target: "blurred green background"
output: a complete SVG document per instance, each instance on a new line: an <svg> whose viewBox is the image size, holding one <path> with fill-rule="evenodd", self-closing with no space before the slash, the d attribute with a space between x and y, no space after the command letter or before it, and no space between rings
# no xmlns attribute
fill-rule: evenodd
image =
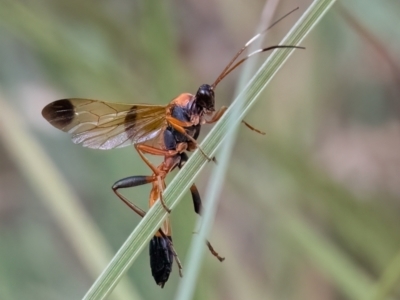
<svg viewBox="0 0 400 300"><path fill-rule="evenodd" d="M400 275L400 58L400 2L350 0L335 6L302 44L308 49L296 51L276 77L245 120L268 134L262 137L242 126L235 147L211 239L214 247L227 259L222 264L207 254L194 299L400 299L399 279ZM149 175L149 171L131 147L109 151L85 149L72 143L68 136L50 126L41 116L41 110L48 102L67 97L84 97L118 102L166 104L181 92L195 92L201 83L212 83L237 50L254 34L265 2L232 0L180 1L48 1L0 1L0 299L80 299L140 219L114 196L110 187L116 180L131 175ZM176 267L163 290L156 286L150 273L148 254L146 249L129 270L122 286L112 295L113 299L172 299L179 283ZM196 218L189 193L172 214L175 246L184 264ZM311 2L285 0L280 3L276 15L281 16L298 5L300 10L283 21L270 32L266 45L277 44ZM238 70L224 80L217 88L217 106L230 105ZM144 186L123 192L141 207L146 208L150 187ZM209 164L196 181L202 195L213 165ZM209 130L204 126L202 137Z"/></svg>

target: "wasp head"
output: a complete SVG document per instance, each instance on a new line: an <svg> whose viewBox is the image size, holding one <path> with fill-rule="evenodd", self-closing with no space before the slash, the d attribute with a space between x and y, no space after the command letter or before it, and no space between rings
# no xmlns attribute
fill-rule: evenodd
<svg viewBox="0 0 400 300"><path fill-rule="evenodd" d="M215 106L214 93L213 89L210 85L206 84L202 84L204 85L201 85L196 93L195 98L195 102L197 107L203 110L208 112L213 111L215 111Z"/></svg>

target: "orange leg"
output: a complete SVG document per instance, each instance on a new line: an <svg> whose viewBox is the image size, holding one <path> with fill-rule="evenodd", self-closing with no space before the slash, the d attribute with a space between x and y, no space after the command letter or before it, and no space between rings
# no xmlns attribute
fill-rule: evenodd
<svg viewBox="0 0 400 300"><path fill-rule="evenodd" d="M133 176L129 177L119 180L114 184L112 188L115 194L129 207L139 215L143 216L141 215L145 212L142 210L123 196L118 190L122 188L128 188L137 186L149 183L153 183L157 181L157 187L162 191L163 189L161 176L154 175L152 176ZM166 205L161 196L161 192L160 193L160 200L163 207L169 214L171 211Z"/></svg>
<svg viewBox="0 0 400 300"><path fill-rule="evenodd" d="M222 262L226 259L225 258L220 256L214 249L211 244L207 239L206 242L208 248L212 255L216 257L220 262Z"/></svg>
<svg viewBox="0 0 400 300"><path fill-rule="evenodd" d="M149 167L153 172L154 174L154 180L151 181L153 181L157 180L159 185L161 176L165 177L165 174L161 174L160 170L155 167L144 155L142 151L144 147L143 146L154 149L153 148L153 147L148 146L144 145L134 145L137 151L142 159ZM160 201L164 209L169 213L171 213L171 209L168 208L160 192ZM151 153L153 154L155 152L150 152L148 148L144 151L147 153ZM164 150L160 149L154 148L156 150L162 151ZM162 192L162 186L160 185L159 187ZM155 154L153 155L157 155L159 154Z"/></svg>
<svg viewBox="0 0 400 300"><path fill-rule="evenodd" d="M243 120L242 119L242 123L246 126L253 131L254 131L262 135L265 135L266 133L255 128Z"/></svg>
<svg viewBox="0 0 400 300"><path fill-rule="evenodd" d="M156 167L144 156L143 152L152 154L157 155L161 155L163 154L157 154L162 152L156 152L158 151L151 152L152 150L151 149L162 151L167 151L165 150L154 148L146 145L142 145L138 144L140 145L134 145L135 148L142 159L148 166L153 172L154 174L152 178L154 178L147 182L149 183L157 180L159 185L160 191L163 191L162 185L160 185L160 180L166 176L166 174L162 172ZM160 196L160 201L164 209L169 213L171 213L171 211L167 206L162 196ZM142 152L143 148L145 150Z"/></svg>
<svg viewBox="0 0 400 300"><path fill-rule="evenodd" d="M172 255L174 256L179 268L179 274L182 278L182 267L179 259L172 245L171 230L170 224L168 218L164 223L162 228L162 232L165 233L162 237L162 241L158 236L154 236L150 243L149 254L150 252L150 262L152 274L158 285L163 287L168 278L171 271L173 262L167 257L169 256L168 252L171 251ZM165 181L158 176L157 182L153 182L149 200L149 206L152 207L157 200L157 199L162 197L162 191L165 187ZM168 247L165 247L165 242L168 242Z"/></svg>
<svg viewBox="0 0 400 300"><path fill-rule="evenodd" d="M146 213L140 208L123 196L118 190L122 188L128 188L137 186L153 182L156 180L156 176L133 176L126 178L116 181L112 187L113 192L130 208L136 213L140 216L143 217Z"/></svg>
<svg viewBox="0 0 400 300"><path fill-rule="evenodd" d="M199 147L198 142L191 136L186 132L185 127L190 127L194 125L190 122L184 122L172 117L168 116L167 115L166 119L169 124L176 130L186 136L201 152L207 159L209 161L215 160L213 159L215 158L211 158L201 149L203 148Z"/></svg>
<svg viewBox="0 0 400 300"><path fill-rule="evenodd" d="M227 107L226 106L222 106L213 116L210 120L209 120L205 122L209 124L217 122L220 119L227 109ZM247 121L242 120L242 123L250 129L260 134L265 135L265 132L263 132L257 129L246 122Z"/></svg>
<svg viewBox="0 0 400 300"><path fill-rule="evenodd" d="M192 200L194 205L194 209L197 214L201 215L202 209L202 202L197 188L195 184L194 184L190 187L190 191L192 196ZM220 256L214 249L209 241L206 238L206 244L209 250L213 256L214 256L221 262L225 260L225 258ZM180 169L186 163L187 157L181 162Z"/></svg>
<svg viewBox="0 0 400 300"><path fill-rule="evenodd" d="M145 216L146 212L130 201L117 191L118 189L132 187L148 183L154 182L158 178L154 176L132 176L118 181L114 184L112 188L115 194L130 208L141 217ZM159 229L158 232L163 239L168 242L169 248L171 250L176 262L178 266L180 277L182 277L182 265L174 248L172 242L163 231L162 229ZM153 195L154 186L150 194ZM162 193L159 193L160 198Z"/></svg>
<svg viewBox="0 0 400 300"><path fill-rule="evenodd" d="M206 120L207 125L208 124L211 124L216 122L220 119L227 109L227 107L226 106L222 106L218 111L214 113L214 114L210 120Z"/></svg>
<svg viewBox="0 0 400 300"><path fill-rule="evenodd" d="M150 155L166 156L168 157L173 156L179 153L184 151L186 149L185 145L180 145L184 143L180 143L178 148L175 150L166 150L142 144L137 144L135 145L136 149L140 149L143 153L152 154Z"/></svg>
<svg viewBox="0 0 400 300"><path fill-rule="evenodd" d="M171 211L166 205L164 200L162 196L164 179L167 173L175 167L177 162L170 160L167 164L168 171L162 170L156 167L145 157L144 153L155 155L164 156L165 158L163 165L165 166L166 160L175 156L180 153L184 152L187 149L188 145L187 143L178 143L176 150L166 150L153 147L147 145L139 144L135 144L134 146L141 158L148 166L153 172L156 179L152 180L155 181L157 178L159 188L161 192L160 195L160 200L162 205L167 212L171 214Z"/></svg>
<svg viewBox="0 0 400 300"><path fill-rule="evenodd" d="M157 179L158 187L160 191L159 196L160 201L163 207L169 214L171 213L171 209L168 208L162 196L164 191L165 185L163 178L160 177L162 176L158 176ZM164 178L166 177L164 176L163 176Z"/></svg>
<svg viewBox="0 0 400 300"><path fill-rule="evenodd" d="M141 158L146 164L152 170L154 174L158 175L159 174L159 170L144 156L144 152L145 153L153 154L146 148L144 148L149 146L142 145L138 144L140 145L135 144L134 146L136 150ZM163 150L159 149L157 149L161 151ZM160 156L163 154L159 154ZM154 154L154 155L158 155L156 154Z"/></svg>
<svg viewBox="0 0 400 300"><path fill-rule="evenodd" d="M159 172L157 168L143 155L145 154L156 155L158 156L171 157L183 152L188 148L188 144L186 143L179 143L176 149L177 150L165 150L142 144L135 144L134 146L136 150L139 154L142 159L149 167L153 172L153 173L158 174Z"/></svg>

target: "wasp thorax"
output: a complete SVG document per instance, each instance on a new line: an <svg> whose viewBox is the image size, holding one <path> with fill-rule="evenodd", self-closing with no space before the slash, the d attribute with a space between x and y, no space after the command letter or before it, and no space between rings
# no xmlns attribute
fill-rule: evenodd
<svg viewBox="0 0 400 300"><path fill-rule="evenodd" d="M214 92L211 86L207 84L202 84L204 85L201 85L196 93L195 98L196 106L200 108L202 108L208 111L215 111Z"/></svg>

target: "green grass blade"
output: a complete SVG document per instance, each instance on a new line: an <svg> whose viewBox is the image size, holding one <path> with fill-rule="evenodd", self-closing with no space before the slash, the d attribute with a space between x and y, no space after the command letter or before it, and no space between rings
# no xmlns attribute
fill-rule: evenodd
<svg viewBox="0 0 400 300"><path fill-rule="evenodd" d="M131 265L141 251L146 245L165 218L167 214L161 206L159 202L157 202L138 225L122 246L116 255L93 285L84 298L85 300L104 299L113 289L121 277ZM258 96L294 50L284 50L274 51L250 82L233 103L221 119L214 127L201 145L202 149L211 155L215 152L218 146L222 144L230 128L238 124L250 108L255 102ZM193 182L198 174L205 165L207 161L199 151L195 152L185 166L172 181L165 191L164 196L165 201L168 206L173 209ZM292 29L282 42L282 44L298 45L315 25L334 2L334 0L322 0L314 2ZM231 116L238 105L244 107L240 111L239 117L233 120L236 124L232 123Z"/></svg>
<svg viewBox="0 0 400 300"><path fill-rule="evenodd" d="M370 299L377 300L381 300L386 299L398 288L400 280L400 251L388 265L384 271L379 281L375 284L374 288L373 297Z"/></svg>
<svg viewBox="0 0 400 300"><path fill-rule="evenodd" d="M189 262L187 266L188 272L180 285L177 296L178 300L192 299L205 248L203 245L212 226L217 204L217 200L220 194L225 174L229 164L233 146L236 137L235 132L239 124L238 120L242 120L244 115L254 102L257 97L294 50L292 49L283 51L279 50L274 52L268 59L244 91L237 98L232 106L230 118L225 118L226 122L232 126L227 128L228 131L226 140L222 148L218 165L211 177L206 195L206 204L203 220L198 235L194 237L189 255ZM298 45L311 30L335 1L315 1L302 16L283 40L280 45ZM258 83L252 89L252 82ZM253 96L246 96L247 91Z"/></svg>

